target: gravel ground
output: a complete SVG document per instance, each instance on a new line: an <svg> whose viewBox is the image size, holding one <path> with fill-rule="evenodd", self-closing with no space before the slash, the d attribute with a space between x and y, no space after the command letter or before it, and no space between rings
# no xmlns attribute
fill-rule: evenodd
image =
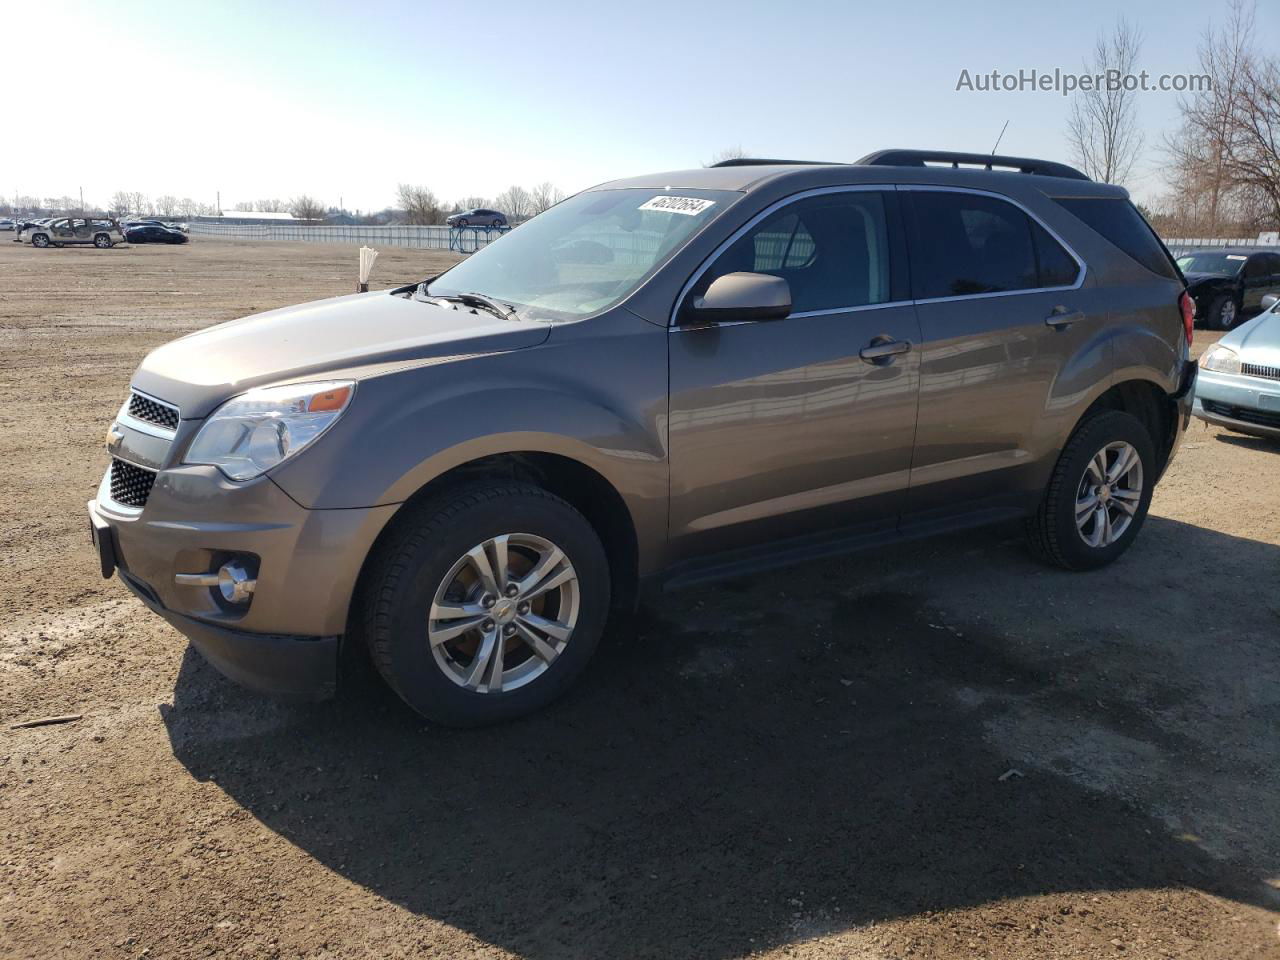
<svg viewBox="0 0 1280 960"><path fill-rule="evenodd" d="M1011 528L971 533L664 596L612 631L578 689L555 707L523 722L473 733L428 728L384 691L358 660L340 698L328 704L295 707L252 696L220 678L174 632L94 569L83 510L106 464L101 439L139 359L162 341L221 320L352 289L356 251L322 246L199 241L188 246L44 251L0 241L0 419L4 582L0 605L0 957L808 957L886 958L1279 957L1280 903L1280 447L1194 424L1133 550L1110 570L1071 575L1034 564ZM442 253L388 250L375 267L375 287L429 275L451 259ZM12 722L64 712L84 714L75 724L14 731Z"/></svg>

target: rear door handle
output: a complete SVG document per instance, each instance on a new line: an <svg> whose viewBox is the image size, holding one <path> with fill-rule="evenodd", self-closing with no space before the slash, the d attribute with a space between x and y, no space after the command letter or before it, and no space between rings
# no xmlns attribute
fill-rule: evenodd
<svg viewBox="0 0 1280 960"><path fill-rule="evenodd" d="M881 335L876 337L866 346L859 351L860 358L869 363L879 365L886 365L893 362L895 356L906 353L911 349L911 343L907 341L896 340L886 335Z"/></svg>
<svg viewBox="0 0 1280 960"><path fill-rule="evenodd" d="M1082 311L1070 309L1064 306L1056 306L1045 320L1047 325L1056 329L1063 329L1080 320L1084 319L1085 315Z"/></svg>

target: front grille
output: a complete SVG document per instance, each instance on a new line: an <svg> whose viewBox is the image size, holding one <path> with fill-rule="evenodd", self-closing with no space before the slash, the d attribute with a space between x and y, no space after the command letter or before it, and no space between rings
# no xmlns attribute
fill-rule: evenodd
<svg viewBox="0 0 1280 960"><path fill-rule="evenodd" d="M1257 364L1241 363L1241 371L1243 375L1280 380L1280 367L1259 365Z"/></svg>
<svg viewBox="0 0 1280 960"><path fill-rule="evenodd" d="M1239 407L1208 400L1201 400L1204 409L1209 412L1240 421L1270 427L1280 428L1280 412L1270 412L1244 407Z"/></svg>
<svg viewBox="0 0 1280 960"><path fill-rule="evenodd" d="M110 470L110 496L112 500L123 505L140 508L145 506L157 473L117 458L112 458Z"/></svg>
<svg viewBox="0 0 1280 960"><path fill-rule="evenodd" d="M157 425L170 430L176 430L180 416L178 408L136 392L131 392L127 410L128 414L136 419Z"/></svg>

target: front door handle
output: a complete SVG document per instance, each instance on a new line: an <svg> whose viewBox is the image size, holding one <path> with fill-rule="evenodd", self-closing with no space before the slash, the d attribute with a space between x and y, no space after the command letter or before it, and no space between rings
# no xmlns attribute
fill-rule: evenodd
<svg viewBox="0 0 1280 960"><path fill-rule="evenodd" d="M869 344L861 349L859 353L862 360L875 365L887 365L893 362L895 356L906 353L911 349L911 343L907 341L897 340L887 335L879 335L871 340Z"/></svg>
<svg viewBox="0 0 1280 960"><path fill-rule="evenodd" d="M1064 329L1068 326L1080 320L1084 319L1085 315L1082 311L1070 309L1062 305L1054 307L1045 321L1046 325L1058 329Z"/></svg>

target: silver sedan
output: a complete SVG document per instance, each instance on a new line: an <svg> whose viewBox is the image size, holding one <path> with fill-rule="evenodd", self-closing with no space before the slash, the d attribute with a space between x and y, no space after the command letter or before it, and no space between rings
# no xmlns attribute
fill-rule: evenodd
<svg viewBox="0 0 1280 960"><path fill-rule="evenodd" d="M1269 295L1264 301L1265 311L1225 335L1202 355L1195 391L1194 414L1203 420L1237 432L1280 440L1280 301Z"/></svg>

